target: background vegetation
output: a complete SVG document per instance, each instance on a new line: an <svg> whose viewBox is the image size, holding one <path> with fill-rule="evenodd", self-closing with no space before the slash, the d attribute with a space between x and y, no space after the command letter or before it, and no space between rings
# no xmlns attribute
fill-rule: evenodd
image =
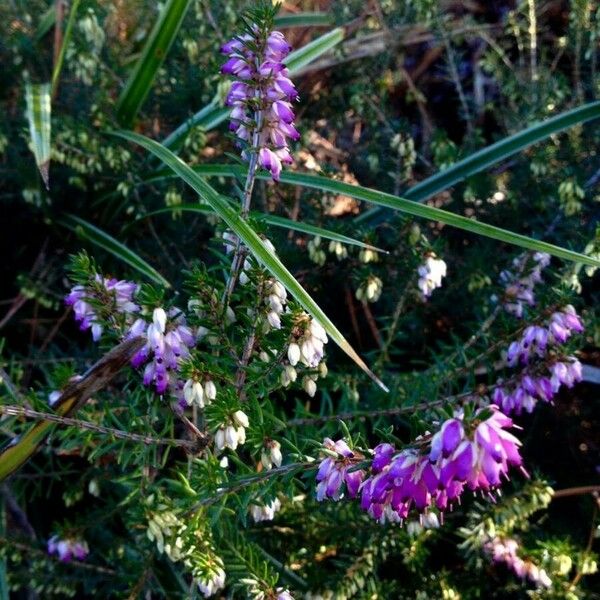
<svg viewBox="0 0 600 600"><path fill-rule="evenodd" d="M223 559L229 583L222 597L251 597L248 576L295 590L298 598L594 598L600 596L596 570L600 417L597 402L600 335L599 292L593 268L554 258L537 295L542 309L572 301L586 320L586 333L576 352L586 367L584 382L518 421L524 428L524 454L532 480L516 476L496 505L475 497L449 515L439 530L377 525L351 503L315 503L313 473L296 469L275 480L246 486L221 499L207 483L220 470L217 460L75 427L58 426L39 454L2 486L0 597L194 597L188 571L159 552L146 535L149 510L184 510L178 471L208 508L197 528ZM236 150L226 128L220 45L240 30L241 0L169 2L171 23L160 18L161 3L142 0L87 0L64 2L6 0L0 3L0 276L0 399L4 405L23 405L47 413L47 396L101 355L79 331L62 299L68 290L69 256L86 249L103 273L182 291L192 269L204 284L224 271L220 223L214 214L184 211L198 196L142 148L107 132L127 128L164 143L203 176L210 164L237 165ZM599 258L599 122L576 123L418 199L412 186L496 141L599 97L600 5L592 0L500 1L284 1L278 23L296 50L319 38L321 46L301 56L293 73L300 95L297 123L302 135L294 150L296 170L387 192ZM502 290L500 275L524 249L429 220L359 201L342 188L328 190L259 181L252 209L341 233L387 251L368 263L358 247L253 220L254 228L268 233L282 260L391 391L386 395L330 342L329 373L313 399L299 389L283 390L264 382L274 415L287 424L285 452L301 458L310 442L351 433L360 440L411 439L431 422L431 409L414 407L470 392L497 380L500 354L522 325L497 309ZM83 421L143 435L185 438L187 434L155 396L124 375L77 415ZM546 568L554 582L550 590L538 590L490 561L481 549L481 524L520 538L525 553ZM46 540L58 530L83 535L92 549L87 562L63 564L46 555ZM416 290L416 270L429 250L445 258L449 275L430 301L423 302ZM251 523L246 514L252 500L278 495L286 499L274 522ZM4 415L0 431L6 442L25 426L24 418ZM51 112L34 114L35 96L44 82L50 84ZM224 194L241 183L221 168L209 181ZM382 287L377 301L364 302L364 290L377 277ZM164 38L151 33L158 21ZM49 163L49 189L42 177Z"/></svg>

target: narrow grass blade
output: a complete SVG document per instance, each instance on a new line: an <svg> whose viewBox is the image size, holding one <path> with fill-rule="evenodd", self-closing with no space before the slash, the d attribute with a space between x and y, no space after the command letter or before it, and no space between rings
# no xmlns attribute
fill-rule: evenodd
<svg viewBox="0 0 600 600"><path fill-rule="evenodd" d="M179 149L190 131L196 127L201 127L207 131L212 129L227 119L230 112L229 108L220 106L217 100L214 100L182 124L176 129L163 141L163 145L173 150Z"/></svg>
<svg viewBox="0 0 600 600"><path fill-rule="evenodd" d="M410 200L421 202L474 174L478 173L537 143L571 127L600 117L600 101L596 101L562 113L540 123L535 124L522 131L501 140L473 154L444 170L422 181L403 193L403 197ZM370 222L381 209L376 207L355 218L356 223Z"/></svg>
<svg viewBox="0 0 600 600"><path fill-rule="evenodd" d="M191 3L191 0L169 0L163 9L149 37L129 79L117 102L117 115L120 122L124 125L130 125L133 121L149 92L157 72L164 60L178 32L184 17Z"/></svg>
<svg viewBox="0 0 600 600"><path fill-rule="evenodd" d="M142 346L144 342L143 338L138 337L123 342L108 353L86 372L81 379L68 385L55 405L55 412L61 416L69 416L78 410L90 397L108 384ZM54 423L47 421L40 421L33 426L16 440L11 442L0 451L0 483L23 465L35 452L53 427Z"/></svg>
<svg viewBox="0 0 600 600"><path fill-rule="evenodd" d="M315 26L330 26L333 21L332 17L328 13L320 12L302 12L298 13L281 14L275 17L274 23L276 28L306 27Z"/></svg>
<svg viewBox="0 0 600 600"><path fill-rule="evenodd" d="M199 194L239 237L259 262L279 280L304 308L309 313L323 326L332 340L381 387L387 391L386 387L372 372L323 311L275 255L268 248L248 223L240 217L237 211L225 200L202 178L190 167L169 150L157 142L133 132L120 131L113 134L142 146L158 158Z"/></svg>
<svg viewBox="0 0 600 600"><path fill-rule="evenodd" d="M37 43L47 34L54 25L56 20L56 8L54 4L51 4L47 10L43 14L40 19L37 27L35 32L33 36L33 41Z"/></svg>
<svg viewBox="0 0 600 600"><path fill-rule="evenodd" d="M98 246L129 265L151 280L166 287L170 287L169 282L151 266L138 255L123 244L102 230L88 222L74 215L67 214L56 222L75 232L80 237Z"/></svg>
<svg viewBox="0 0 600 600"><path fill-rule="evenodd" d="M181 147L188 133L193 127L201 126L207 131L216 127L227 119L230 112L229 108L220 106L217 100L213 100L212 102L193 115L163 140L162 144L171 150L175 150ZM302 68L333 48L344 39L344 28L336 28L311 42L305 46L291 53L287 58L286 63L292 76L297 75Z"/></svg>
<svg viewBox="0 0 600 600"><path fill-rule="evenodd" d="M343 195L416 216L446 224L466 231L534 251L541 251L566 260L583 263L592 266L600 267L600 261L592 257L532 238L440 209L369 188L336 181L326 177L295 172L285 171L281 173L281 183L301 186ZM196 165L192 171L203 177L217 176L242 177L247 173L245 167L236 165L213 165ZM270 179L266 173L259 173L258 178ZM147 181L156 181L166 176L162 174Z"/></svg>
<svg viewBox="0 0 600 600"><path fill-rule="evenodd" d="M250 216L255 219L263 222L270 226L278 227L328 239L334 241L338 241L344 244L357 246L365 249L369 249L378 252L387 254L388 252L384 250L343 234L324 228L274 215L257 212L251 212ZM214 214L214 211L208 205L190 204L184 204L171 207L163 208L150 212L139 219L140 220L157 215L164 214L170 214L175 211L190 212L194 212L204 214Z"/></svg>
<svg viewBox="0 0 600 600"><path fill-rule="evenodd" d="M49 172L51 141L51 85L47 83L41 84L34 84L27 81L25 85L26 105L26 114L29 126L30 140L31 148L36 160L37 165L46 188L49 188Z"/></svg>
<svg viewBox="0 0 600 600"><path fill-rule="evenodd" d="M74 0L70 9L67 24L63 38L62 43L56 63L54 66L52 76L52 85L51 94L54 98L58 84L60 75L64 61L65 54L71 37L73 27L80 2L80 0Z"/></svg>
<svg viewBox="0 0 600 600"><path fill-rule="evenodd" d="M302 68L306 66L331 50L343 40L345 35L343 28L339 27L317 38L308 44L290 53L284 62L292 75L296 75L300 73Z"/></svg>

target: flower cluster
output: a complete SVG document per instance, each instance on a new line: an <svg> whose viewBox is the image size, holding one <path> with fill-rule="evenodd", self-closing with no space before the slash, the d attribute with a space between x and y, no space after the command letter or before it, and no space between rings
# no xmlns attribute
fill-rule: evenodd
<svg viewBox="0 0 600 600"><path fill-rule="evenodd" d="M321 501L326 497L338 501L343 495L342 486L345 482L347 493L350 498L356 497L364 476L364 470L348 470L363 459L362 455L352 451L344 440L339 440L335 442L329 438L325 438L323 445L328 454L320 463L316 478L317 482L317 500Z"/></svg>
<svg viewBox="0 0 600 600"><path fill-rule="evenodd" d="M278 441L270 439L265 442L265 446L261 454L261 465L267 470L272 469L274 464L277 468L281 466L283 458L281 450L281 445Z"/></svg>
<svg viewBox="0 0 600 600"><path fill-rule="evenodd" d="M131 327L128 336L132 337L143 336L147 342L132 358L132 365L136 368L147 362L142 379L145 385L154 384L158 393L163 395L169 388L175 396L181 396L184 386L183 382L178 379L177 372L182 361L190 357L189 349L195 345L195 338L191 330L187 325L183 313L176 308L172 308L167 315L164 309L159 307L154 309L151 324L142 318L137 319Z"/></svg>
<svg viewBox="0 0 600 600"><path fill-rule="evenodd" d="M327 335L323 327L315 320L307 315L303 315L301 321L294 326L293 337L293 341L289 344L287 354L290 365L294 367L300 362L308 367L316 368L322 360L324 355L324 346L328 341Z"/></svg>
<svg viewBox="0 0 600 600"><path fill-rule="evenodd" d="M226 448L233 450L237 449L238 445L243 445L246 440L246 435L245 431L249 426L249 421L247 416L243 411L239 410L232 415L229 424L221 426L217 431L215 435L215 448L216 452L220 452Z"/></svg>
<svg viewBox="0 0 600 600"><path fill-rule="evenodd" d="M552 582L546 571L536 565L531 561L520 558L517 553L519 548L517 541L509 538L505 539L496 537L485 543L484 548L494 562L504 564L518 576L523 579L527 578L538 587L543 587L548 588L552 586Z"/></svg>
<svg viewBox="0 0 600 600"><path fill-rule="evenodd" d="M419 512L426 512L431 506L443 511L455 503L466 488L491 493L500 485L502 477L506 477L510 466L521 466L522 462L519 451L520 441L505 429L512 427L512 420L492 405L487 409L480 409L471 423L467 423L461 418L453 418L445 421L438 432L430 438L428 451L415 448L404 449L398 453L391 444L384 443L375 448L370 477L361 485L361 507L373 517L381 522L389 521L402 522L413 507Z"/></svg>
<svg viewBox="0 0 600 600"><path fill-rule="evenodd" d="M527 365L533 356L544 357L547 352L548 345L559 345L565 343L573 333L582 333L584 329L583 325L573 306L567 305L563 310L553 313L545 327L533 325L526 328L520 340L510 343L507 354L507 364L512 367L519 365Z"/></svg>
<svg viewBox="0 0 600 600"><path fill-rule="evenodd" d="M423 264L418 267L418 273L419 277L418 282L418 287L421 292L424 299L428 298L436 288L442 287L442 278L446 276L447 272L447 265L443 260L436 257L435 254L429 254L426 258Z"/></svg>
<svg viewBox="0 0 600 600"><path fill-rule="evenodd" d="M74 559L80 561L85 560L89 553L89 548L87 542L81 540L67 539L60 539L56 534L47 541L47 551L50 555L54 554L63 562L69 562Z"/></svg>
<svg viewBox="0 0 600 600"><path fill-rule="evenodd" d="M563 309L552 314L545 327L536 325L527 326L520 340L511 343L507 352L507 364L512 367L521 365L526 367L522 374L512 386L500 382L494 391L493 400L504 412L520 414L524 410L531 413L538 401L551 402L554 396L563 385L569 388L582 379L582 365L576 358L571 356L560 358L554 353L547 358L548 351L551 347L555 349L569 339L573 333L581 333L584 329L580 318L573 307L569 305Z"/></svg>
<svg viewBox="0 0 600 600"><path fill-rule="evenodd" d="M218 558L219 564L213 567L210 577L207 577L203 579L198 579L197 585L200 592L207 598L215 594L216 592L225 587L225 573L222 562Z"/></svg>
<svg viewBox="0 0 600 600"><path fill-rule="evenodd" d="M252 517L255 522L268 521L273 520L275 515L281 507L281 503L279 499L275 498L272 502L267 505L263 505L253 504L250 508L250 513Z"/></svg>
<svg viewBox="0 0 600 600"><path fill-rule="evenodd" d="M278 280L271 278L265 283L265 290L266 294L264 302L265 302L267 312L266 317L269 326L275 329L281 329L281 322L280 315L284 312L287 301L287 293L285 288Z"/></svg>
<svg viewBox="0 0 600 600"><path fill-rule="evenodd" d="M355 294L357 300L368 302L377 302L381 296L383 288L383 283L381 279L374 275L370 275L366 280L361 283Z"/></svg>
<svg viewBox="0 0 600 600"><path fill-rule="evenodd" d="M208 379L202 382L190 377L185 383L183 387L183 395L185 402L188 406L195 405L202 409L216 398L217 392L216 386L212 380Z"/></svg>
<svg viewBox="0 0 600 600"><path fill-rule="evenodd" d="M296 89L289 77L289 72L283 63L291 48L282 33L277 31L267 31L254 25L246 35L239 36L224 44L221 50L228 58L221 70L223 74L227 74L236 78L226 99L226 104L232 108L230 128L242 142L251 145L258 154L259 165L270 171L273 180L279 181L282 164L291 164L293 160L288 147L288 139L298 140L300 136L293 123L295 117L291 104L298 96ZM245 159L249 158L248 151L241 154Z"/></svg>
<svg viewBox="0 0 600 600"><path fill-rule="evenodd" d="M302 379L302 386L308 395L313 397L317 389L317 381L319 377L327 377L327 367L323 360L324 352L324 346L328 341L327 334L322 326L308 315L303 313L295 322L292 328L292 341L288 344L287 357L289 363L284 365L281 375L282 385L286 387L297 380L298 376L297 367L299 363L310 369L315 369L315 372L308 372Z"/></svg>
<svg viewBox="0 0 600 600"><path fill-rule="evenodd" d="M536 252L531 256L526 254L516 258L513 262L514 271L506 270L500 274L500 279L505 286L503 304L505 310L519 318L523 317L524 305L530 305L531 306L535 304L535 300L534 289L536 284L542 281L542 272L549 264L551 258L549 254L542 252Z"/></svg>
<svg viewBox="0 0 600 600"><path fill-rule="evenodd" d="M96 273L94 280L96 290L80 285L74 286L65 299L65 303L73 308L76 321L80 323L80 329L84 331L91 328L93 340L98 341L102 335L103 327L93 303L94 300L110 307L112 311L119 313L134 313L139 311L139 306L132 300L138 289L138 285L132 282L112 278L108 279Z"/></svg>

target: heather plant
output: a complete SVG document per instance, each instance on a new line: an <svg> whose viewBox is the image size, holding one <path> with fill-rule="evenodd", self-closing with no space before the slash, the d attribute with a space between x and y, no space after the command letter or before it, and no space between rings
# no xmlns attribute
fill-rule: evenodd
<svg viewBox="0 0 600 600"><path fill-rule="evenodd" d="M597 409L592 406L598 327L594 273L599 264L594 151L600 107L596 97L597 16L591 3L575 2L557 49L573 49L575 92L569 97L568 72L538 39L544 12L532 1L483 11L500 25L495 38L470 14L457 34L454 11L431 1L326 4L322 12L288 11L279 4L170 0L150 17L139 7L91 0L48 6L0 8L18 24L6 30L7 80L22 92L25 120L0 122L8 141L0 146L7 172L8 222L15 225L21 210L36 215L31 230L52 237L53 257L44 248L31 271L15 277L19 293L0 322L1 435L0 596L9 597L249 598L275 600L298 598L594 598L597 593ZM409 38L418 23L422 31L414 46L434 44L444 58L430 84L414 82L411 62L424 55L397 42L394 31ZM453 101L464 137L430 119L440 93ZM55 56L41 59L32 51L55 30ZM499 107L494 138L485 129L486 102ZM469 27L485 42L470 62ZM14 317L28 302L36 306L32 318L15 324ZM120 51L136 56L131 67L115 56ZM400 116L393 106L398 94L405 106ZM313 26L328 28L306 41ZM26 247L13 231L11 246Z"/></svg>

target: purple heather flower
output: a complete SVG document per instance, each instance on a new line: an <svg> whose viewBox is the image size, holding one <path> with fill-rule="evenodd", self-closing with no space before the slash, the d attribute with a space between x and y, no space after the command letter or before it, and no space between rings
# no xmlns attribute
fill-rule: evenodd
<svg viewBox="0 0 600 600"><path fill-rule="evenodd" d="M469 427L458 417L446 420L435 435L431 437L429 448L420 450L409 448L396 453L391 444L381 444L375 450L370 476L361 485L361 507L379 522L401 522L407 518L412 508L423 514L435 507L442 512L452 506L466 488L491 492L499 486L502 478L506 478L510 467L521 467L520 441L506 430L512 426L512 420L502 413L495 405L486 409L492 411L490 416L478 422L483 411L476 413L473 424L477 424L470 434L466 433Z"/></svg>
<svg viewBox="0 0 600 600"><path fill-rule="evenodd" d="M79 285L75 286L65 298L65 303L69 306L73 306L76 321L80 323L80 329L84 331L91 328L93 340L98 341L102 335L103 327L99 321L96 309L89 300L94 299L101 303L111 302L107 307L118 313L127 314L138 312L140 307L132 300L140 286L132 282L112 278L107 279L97 273L94 281L105 289L99 294L94 289Z"/></svg>
<svg viewBox="0 0 600 600"><path fill-rule="evenodd" d="M342 486L345 482L349 498L354 498L358 492L364 476L364 471L360 470L349 472L349 468L356 464L361 458L350 449L344 440L339 440L335 442L329 438L325 438L323 444L326 449L337 454L337 459L329 455L321 461L316 477L317 483L317 500L321 501L326 497L336 500L340 499L343 493Z"/></svg>
<svg viewBox="0 0 600 600"><path fill-rule="evenodd" d="M535 252L533 256L526 254L519 257L513 261L514 271L506 270L500 274L500 279L505 285L505 289L503 306L507 312L521 318L523 315L525 305L533 306L535 303L534 286L542 281L541 272L550 264L550 255L542 252Z"/></svg>
<svg viewBox="0 0 600 600"><path fill-rule="evenodd" d="M255 26L252 34L237 37L222 46L221 51L229 57L222 67L220 72L238 78L232 84L225 103L232 108L230 129L244 142L253 146L258 153L258 164L270 172L273 180L278 182L283 164L291 164L293 160L288 147L288 139L297 140L300 136L293 123L295 117L291 102L297 99L298 94L283 61L291 49L282 32L274 31L266 34ZM248 161L249 153L244 151L241 156ZM261 49L257 56L256 52L257 48Z"/></svg>
<svg viewBox="0 0 600 600"><path fill-rule="evenodd" d="M522 559L518 554L519 546L515 539L495 537L484 544L484 549L494 562L504 564L518 576L523 579L527 577L530 581L540 587L551 587L553 583L544 569L539 567L530 561Z"/></svg>
<svg viewBox="0 0 600 600"><path fill-rule="evenodd" d="M49 555L56 554L60 561L65 562L69 562L74 559L80 561L84 560L90 552L86 541L68 539L62 540L56 534L47 541L47 551Z"/></svg>
<svg viewBox="0 0 600 600"><path fill-rule="evenodd" d="M522 365L527 367L518 381L510 385L504 385L500 381L494 392L493 400L504 412L520 414L523 410L531 412L539 400L546 402L551 402L555 394L562 385L571 387L582 378L580 362L573 357L559 358L553 357L548 361L542 362L546 357L549 347L555 348L568 340L573 333L581 333L585 329L573 306L569 305L552 314L545 327L536 325L528 326L524 331L521 339L511 343L507 351L507 365L513 367ZM541 368L546 369L544 374Z"/></svg>
<svg viewBox="0 0 600 600"><path fill-rule="evenodd" d="M158 393L163 394L170 387L172 392L177 396L183 397L183 382L174 374L178 371L181 362L189 357L189 349L195 345L195 338L193 333L186 323L184 315L176 308L171 309L168 314L161 308L156 308L153 312L152 322L148 324L145 320L141 318L136 320L131 327L128 336L132 337L141 336L146 338L146 343L132 358L132 365L136 368L147 362L142 379L145 385L154 384Z"/></svg>

